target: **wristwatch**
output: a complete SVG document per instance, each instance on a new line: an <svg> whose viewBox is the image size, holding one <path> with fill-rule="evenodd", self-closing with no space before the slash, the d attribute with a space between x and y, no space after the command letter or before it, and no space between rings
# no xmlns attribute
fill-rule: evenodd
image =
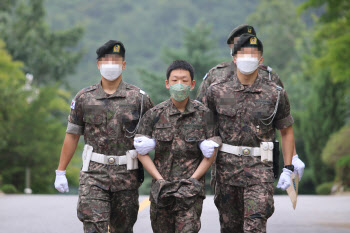
<svg viewBox="0 0 350 233"><path fill-rule="evenodd" d="M283 167L285 168L292 171L293 173L294 171L294 166L292 165L287 165Z"/></svg>

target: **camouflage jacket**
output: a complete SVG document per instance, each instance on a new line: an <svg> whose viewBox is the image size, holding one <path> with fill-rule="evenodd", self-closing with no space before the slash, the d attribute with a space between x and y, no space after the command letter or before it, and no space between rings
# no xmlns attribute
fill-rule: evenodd
<svg viewBox="0 0 350 233"><path fill-rule="evenodd" d="M258 74L257 78L251 86L242 85L235 74L231 81L215 84L209 87L203 102L214 112L216 117L218 130L223 143L238 146L259 147L261 142L272 142L275 138L275 129L283 129L292 125L294 121L290 113L290 106L286 91L271 81L267 81ZM260 157L236 156L220 151L216 160L217 172L217 178L218 182L232 185L243 186L263 182L273 182L272 162L261 162ZM276 106L277 110L274 116Z"/></svg>
<svg viewBox="0 0 350 233"><path fill-rule="evenodd" d="M189 100L183 113L179 111L170 99L159 104L147 112L143 117L141 121L137 136L147 136L156 139L156 143L154 163L157 169L164 179L168 181L175 181L183 179L189 179L197 169L203 157L200 149L198 143L206 139L209 139L221 144L221 139L217 135L212 114L207 107L195 100ZM204 183L205 181L204 176L200 179L202 185L201 195L204 196ZM152 190L151 192L151 201L154 201ZM155 182L153 179L151 191L153 187Z"/></svg>
<svg viewBox="0 0 350 233"><path fill-rule="evenodd" d="M197 100L203 103L205 95L206 92L210 85L223 82L231 81L233 76L236 72L237 67L233 61L229 62L224 62L216 66L209 70L209 71L203 79L203 80L199 88L198 88L196 100ZM280 78L277 73L272 70L269 66L264 65L260 65L258 73L262 77L267 81L268 80L274 82L283 88L284 87L282 82Z"/></svg>
<svg viewBox="0 0 350 233"><path fill-rule="evenodd" d="M121 81L119 86L115 93L111 94L104 93L101 83L93 85L82 90L76 95L71 105L71 110L68 121L67 133L84 135L84 143L93 146L93 151L99 153L107 155L115 155L120 156L125 155L127 150L133 149L133 138L131 133L137 125L141 114L143 114L153 106L151 99L141 90L137 87ZM137 180L137 170L127 171L125 165L114 167L119 167L117 173L119 172L121 180ZM143 100L143 113L140 112L142 98ZM91 161L90 166L94 165ZM95 167L101 167L96 164Z"/></svg>

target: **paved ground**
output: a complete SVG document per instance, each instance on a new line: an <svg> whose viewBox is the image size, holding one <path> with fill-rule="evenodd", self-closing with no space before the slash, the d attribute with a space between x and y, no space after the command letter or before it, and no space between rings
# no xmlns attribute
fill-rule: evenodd
<svg viewBox="0 0 350 233"><path fill-rule="evenodd" d="M73 233L82 232L82 223L76 218L76 212L77 196L69 195L2 195L0 198L0 233L63 233ZM350 196L299 196L297 209L293 211L290 201L287 196L275 196L275 206L276 210L273 216L268 220L268 232L273 233L293 233L350 233ZM208 196L205 202L202 217L202 228L201 233L214 233L219 232L219 227L218 214L214 204L212 196ZM145 233L152 232L149 217L149 206L147 206L139 212L139 217L134 229L134 233ZM146 196L141 196L140 202L147 198Z"/></svg>

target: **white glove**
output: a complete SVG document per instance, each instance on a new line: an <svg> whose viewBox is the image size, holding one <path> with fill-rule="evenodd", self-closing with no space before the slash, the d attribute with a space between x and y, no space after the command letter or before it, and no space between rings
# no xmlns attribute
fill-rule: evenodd
<svg viewBox="0 0 350 233"><path fill-rule="evenodd" d="M144 155L148 154L150 151L154 150L154 149L156 145L156 141L155 139L151 139L144 136L140 136L142 137L135 137L134 140L134 146L136 150L139 154Z"/></svg>
<svg viewBox="0 0 350 233"><path fill-rule="evenodd" d="M199 146L202 152L205 157L210 158L212 155L216 146L217 148L219 145L215 142L211 140L205 140L201 142Z"/></svg>
<svg viewBox="0 0 350 233"><path fill-rule="evenodd" d="M294 172L295 174L299 174L299 180L300 182L301 178L303 175L305 167L305 165L298 157L298 155L294 155L296 156L293 156L292 160L292 164L294 167Z"/></svg>
<svg viewBox="0 0 350 233"><path fill-rule="evenodd" d="M56 175L55 184L54 182L55 187L58 191L62 193L67 192L69 192L68 182L66 176L65 177L66 171L62 171L56 170Z"/></svg>
<svg viewBox="0 0 350 233"><path fill-rule="evenodd" d="M277 186L277 188L279 188L283 190L286 190L291 184L291 176L293 172L290 170L286 168L283 168L283 171L280 176Z"/></svg>

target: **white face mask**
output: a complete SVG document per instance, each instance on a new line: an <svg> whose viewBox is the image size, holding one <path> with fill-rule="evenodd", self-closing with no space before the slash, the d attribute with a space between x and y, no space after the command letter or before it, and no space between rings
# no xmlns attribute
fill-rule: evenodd
<svg viewBox="0 0 350 233"><path fill-rule="evenodd" d="M242 57L237 57L236 61L237 67L242 74L247 75L251 74L255 71L256 71L259 65L259 61L261 61L257 59L259 58L249 56L246 56Z"/></svg>
<svg viewBox="0 0 350 233"><path fill-rule="evenodd" d="M122 65L118 64L102 64L100 67L100 72L102 76L106 79L110 81L113 81L117 79L122 73Z"/></svg>

